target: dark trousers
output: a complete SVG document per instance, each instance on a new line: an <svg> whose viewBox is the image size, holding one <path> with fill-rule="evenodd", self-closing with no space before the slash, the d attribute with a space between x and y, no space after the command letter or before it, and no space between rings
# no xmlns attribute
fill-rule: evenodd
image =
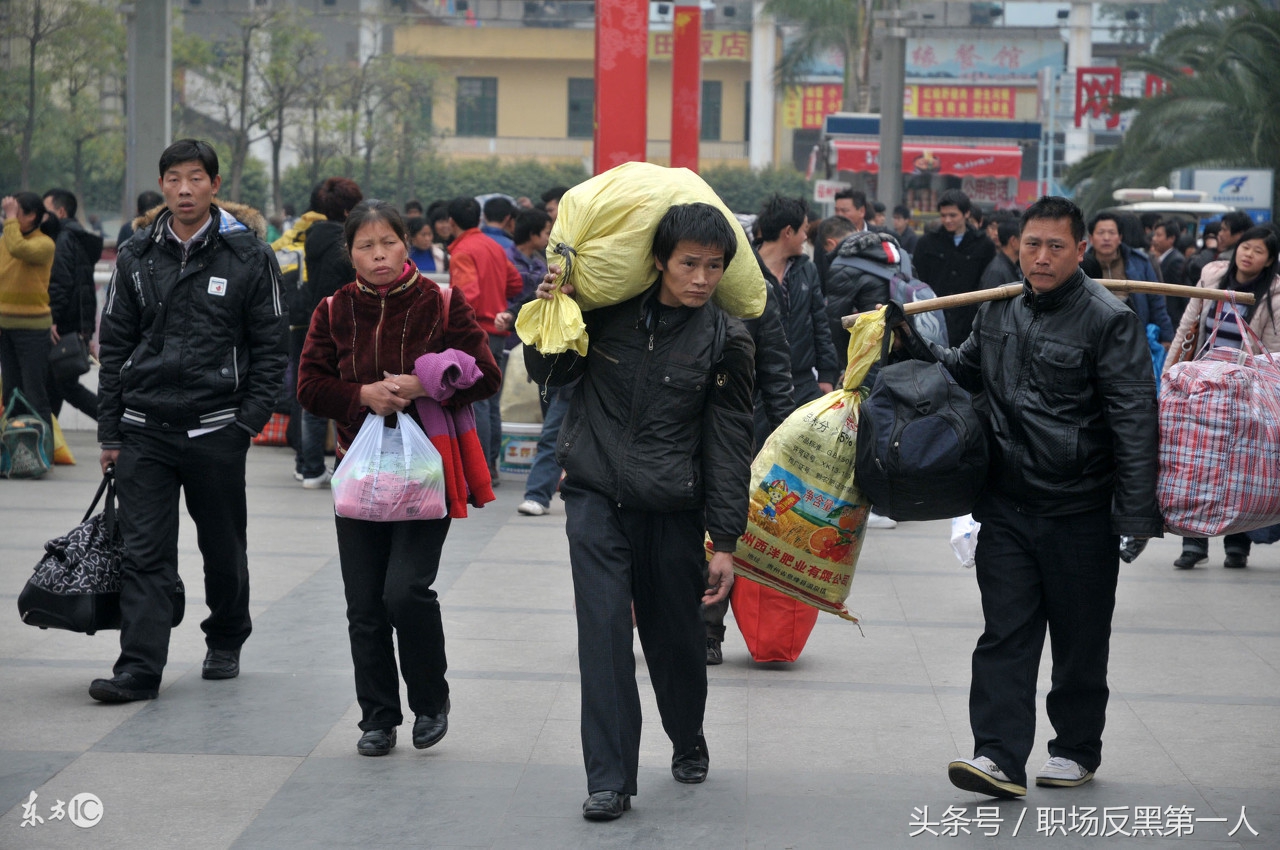
<svg viewBox="0 0 1280 850"><path fill-rule="evenodd" d="M506 337L491 335L488 338L489 347L502 373L503 380L494 396L473 403L473 411L475 416L477 435L488 459L491 469L496 469L501 451L501 410L500 403L505 375L505 369L507 353L505 347Z"/></svg>
<svg viewBox="0 0 1280 850"><path fill-rule="evenodd" d="M581 689L581 736L589 793L608 791L636 794L642 716L635 671L631 611L634 602L636 627L648 667L663 727L678 753L694 748L701 730L707 694L705 631L698 611L704 588L704 511L652 512L623 509L601 494L569 486L562 487L575 592Z"/></svg>
<svg viewBox="0 0 1280 850"><path fill-rule="evenodd" d="M290 373L292 386L288 388L288 394L293 399L290 428L295 436L295 472L302 474L306 479L320 477L326 469L325 448L329 420L303 409L296 399L296 379L302 349L308 328L303 327L290 329Z"/></svg>
<svg viewBox="0 0 1280 850"><path fill-rule="evenodd" d="M51 408L47 389L48 359L53 344L48 328L41 330L19 329L0 329L0 377L3 383L3 405L7 409L13 390L19 389L46 423L51 423ZM53 445L50 437L50 450Z"/></svg>
<svg viewBox="0 0 1280 850"><path fill-rule="evenodd" d="M97 395L81 384L79 377L69 377L61 383L56 382L50 373L47 383L47 390L51 411L54 416L60 416L64 401L90 418L96 421L97 415Z"/></svg>
<svg viewBox="0 0 1280 850"><path fill-rule="evenodd" d="M235 424L195 438L179 433L128 427L122 429L123 442L116 468L121 530L126 553L123 563L121 651L114 672L131 674L147 685L158 686L167 659L172 615L171 595L178 580L179 489L184 493L187 510L197 528L197 543L203 558L205 597L211 613L201 624L209 649L235 650L241 647L251 632L246 524L245 463L251 435Z"/></svg>
<svg viewBox="0 0 1280 850"><path fill-rule="evenodd" d="M1240 554L1247 557L1251 550L1252 542L1246 533L1227 534L1223 538L1224 551L1228 554ZM1193 552L1201 556L1208 556L1209 542L1207 538L1199 538L1185 537L1182 541L1183 552Z"/></svg>
<svg viewBox="0 0 1280 850"><path fill-rule="evenodd" d="M347 606L347 615L357 697L362 710L361 731L393 728L403 723L395 650L391 636L394 629L410 709L416 715L435 715L442 709L449 694L443 627L437 593L430 587L436 578L450 519L395 522L374 522L336 517L338 545Z"/></svg>
<svg viewBox="0 0 1280 850"><path fill-rule="evenodd" d="M1026 784L1026 764L1034 743L1036 712L1036 682L1047 625L1051 643L1052 683L1046 702L1048 716L1056 734L1048 745L1050 756L1069 758L1094 771L1101 762L1102 733L1109 694L1106 677L1119 562L1119 537L1111 533L1109 508L1069 516L1037 517L1020 512L1010 500L988 495L973 514L982 523L976 550L976 569L986 627L973 654L969 717L975 740L974 754L990 757L1015 783Z"/></svg>

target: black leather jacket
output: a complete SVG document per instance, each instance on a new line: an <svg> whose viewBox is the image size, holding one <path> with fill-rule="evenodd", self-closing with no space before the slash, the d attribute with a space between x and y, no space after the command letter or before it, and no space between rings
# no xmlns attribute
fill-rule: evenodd
<svg viewBox="0 0 1280 850"><path fill-rule="evenodd" d="M771 283L766 282L766 306L760 317L742 321L755 344L755 394L757 447L797 408L792 380L790 350L782 320L778 297Z"/></svg>
<svg viewBox="0 0 1280 850"><path fill-rule="evenodd" d="M826 302L816 266L802 254L790 259L785 276L785 291L761 259L760 267L767 282L778 289L779 303L789 346L793 383L796 390L796 401L800 404L818 397L812 370L817 369L817 382L837 383L840 371L826 316ZM807 395L802 389L807 386L811 389Z"/></svg>
<svg viewBox="0 0 1280 850"><path fill-rule="evenodd" d="M524 348L528 373L536 383L561 386L581 376L560 432L556 455L566 474L565 486L589 489L608 497L624 508L664 512L705 508L707 531L717 551L733 551L746 528L752 440L752 394L755 348L744 326L710 303L700 309L659 307L655 287L644 294L617 305L589 311L584 315L590 342L585 358L572 352L544 357L529 345ZM713 363L715 349L720 339L720 357Z"/></svg>
<svg viewBox="0 0 1280 850"><path fill-rule="evenodd" d="M944 349L913 337L908 345L914 357L940 360L961 385L974 392L985 389L989 403L992 434L992 467L989 486L1031 515L1068 515L1110 506L1114 534L1161 536L1163 525L1156 500L1159 436L1154 378L1145 335L1136 315L1099 284L1080 272L1049 293L1037 296L1025 281L1022 296L982 304L971 334L958 348Z"/></svg>

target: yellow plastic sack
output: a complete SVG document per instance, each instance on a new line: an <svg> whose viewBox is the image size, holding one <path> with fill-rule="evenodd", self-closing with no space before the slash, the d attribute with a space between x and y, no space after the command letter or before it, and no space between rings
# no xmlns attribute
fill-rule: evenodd
<svg viewBox="0 0 1280 850"><path fill-rule="evenodd" d="M500 403L502 423L540 424L543 420L540 398L540 389L538 385L529 380L524 361L523 346L517 346L509 352L503 376Z"/></svg>
<svg viewBox="0 0 1280 850"><path fill-rule="evenodd" d="M748 526L734 555L735 573L773 588L817 608L856 622L858 617L844 606L863 541L869 504L857 488L854 473L859 410L862 399L858 389L872 365L878 360L885 327L884 309L859 315L851 333L844 387L798 408L770 436L753 462Z"/></svg>
<svg viewBox="0 0 1280 850"><path fill-rule="evenodd" d="M756 318L763 312L766 296L765 283L744 231L720 198L698 175L684 168L674 169L641 162L630 162L617 166L574 187L562 197L547 251L548 264L562 267L561 282L570 282L576 291L572 299L558 293L551 301L537 300L523 306L515 327L522 341L546 355L573 350L585 355L587 342L580 312L616 304L642 294L658 275L652 259L652 240L660 219L672 205L702 202L722 210L738 237L738 248L715 292L714 301L729 314L742 318Z"/></svg>
<svg viewBox="0 0 1280 850"><path fill-rule="evenodd" d="M54 441L54 463L58 465L75 465L76 462L74 456L68 446L65 437L56 417L57 416L51 416Z"/></svg>

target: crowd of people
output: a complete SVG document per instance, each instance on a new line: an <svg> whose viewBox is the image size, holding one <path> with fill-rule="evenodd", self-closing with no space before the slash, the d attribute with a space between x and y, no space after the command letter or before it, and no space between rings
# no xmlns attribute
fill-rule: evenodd
<svg viewBox="0 0 1280 850"><path fill-rule="evenodd" d="M930 341L890 305L896 356L941 362L961 385L986 397L995 442L991 480L974 513L983 525L975 559L986 627L974 653L970 706L975 755L947 766L955 786L1001 798L1025 795L1035 716L1035 684L1046 630L1054 642L1050 758L1034 779L1043 786L1081 786L1099 768L1107 699L1106 664L1122 534L1140 541L1163 533L1156 501L1156 376L1205 344L1243 346L1247 325L1280 351L1280 235L1233 212L1198 247L1175 221L1101 212L1088 221L1068 199L1045 197L1023 212L983 214L957 189L937 195L937 227L915 232L910 209L870 203L862 191L844 190L824 220L803 199L771 196L749 223L753 254L741 257L732 223L705 203L672 206L656 228L651 288L627 302L587 312L590 352L546 357L527 347L522 359L543 403L543 429L518 513L546 516L558 490L564 503L578 630L587 820L618 819L636 793L641 720L631 633L639 633L679 783L704 782L711 762L703 727L709 665L720 663L735 549L746 526L750 458L790 413L839 386L847 357L842 317L891 303L891 280L920 280L940 296L1021 283L1021 297L945 310L945 332ZM92 698L115 703L157 698L167 658L178 572L178 503L183 492L204 562L206 679L235 679L250 622L245 464L249 444L285 399L296 400L295 477L306 490L330 485L325 444L331 426L340 459L368 417L408 416L442 450L447 502L443 516L390 523L334 516L360 719L357 753L380 757L395 748L404 678L417 749L434 746L447 734L450 704L443 622L434 584L450 522L495 499L502 424L499 404L520 308L557 290L557 269L544 261L564 187L533 201L499 195L396 206L368 198L349 177L321 180L301 216L280 222L275 241L257 210L219 200L219 157L207 142L185 138L167 147L159 163L159 195L141 197L101 311L99 393L47 374L48 350L65 334L92 340L96 322L92 275L103 241L77 224L75 195L60 189L5 198L0 260L0 360L6 396L17 387L47 416L65 400L97 419L102 471L116 476L123 544L120 652L110 677L92 681ZM1255 294L1255 305L1222 312L1211 301L1132 293L1123 302L1096 282L1108 278L1182 282ZM742 323L710 300L731 262L758 264L767 288L763 314ZM1189 569L1207 560L1208 541L1187 538L1175 566ZM1226 536L1226 567L1245 567L1250 540ZM891 530L897 523L872 511L867 526ZM1075 444L1061 449L1064 421Z"/></svg>

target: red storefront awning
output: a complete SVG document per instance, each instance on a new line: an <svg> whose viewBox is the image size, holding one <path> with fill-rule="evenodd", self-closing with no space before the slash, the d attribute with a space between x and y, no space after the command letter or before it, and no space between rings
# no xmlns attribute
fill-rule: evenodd
<svg viewBox="0 0 1280 850"><path fill-rule="evenodd" d="M1018 146L991 146L969 147L963 146L907 143L903 147L902 168L904 173L936 173L959 176L1018 178L1021 174L1022 152ZM879 170L879 145L873 142L842 140L833 140L832 144L837 152L837 170L877 174Z"/></svg>

